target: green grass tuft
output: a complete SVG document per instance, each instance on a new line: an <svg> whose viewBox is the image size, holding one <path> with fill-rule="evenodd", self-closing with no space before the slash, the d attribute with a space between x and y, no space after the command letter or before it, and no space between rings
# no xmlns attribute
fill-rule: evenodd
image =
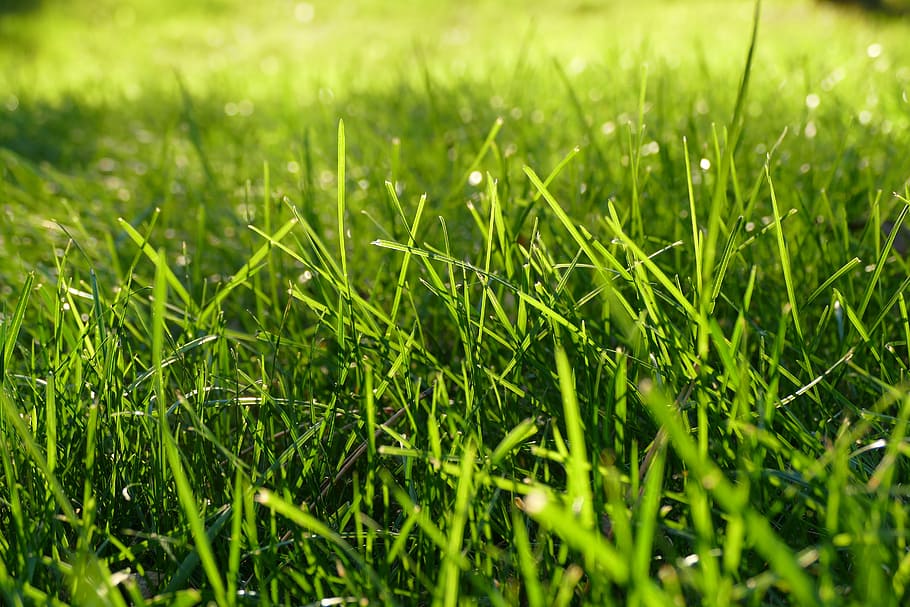
<svg viewBox="0 0 910 607"><path fill-rule="evenodd" d="M910 594L907 515L910 323L906 302L910 61L905 20L811 1L583 3L438 2L395 12L375 0L349 2L58 3L49 1L0 13L0 157L0 593L5 603L136 605L252 604L803 605L904 604Z"/></svg>

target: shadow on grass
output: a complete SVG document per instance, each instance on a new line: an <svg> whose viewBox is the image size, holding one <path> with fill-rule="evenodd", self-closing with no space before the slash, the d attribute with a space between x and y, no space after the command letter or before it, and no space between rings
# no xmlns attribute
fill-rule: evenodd
<svg viewBox="0 0 910 607"><path fill-rule="evenodd" d="M537 216L543 233L560 230L522 171L526 164L544 178L577 144L583 147L549 188L574 220L600 233L608 199L627 218L634 189L649 217L646 235L663 244L679 239L680 214L686 207L687 178L679 133L686 133L690 152L711 167L712 127L732 101L718 91L713 114L692 113L705 85L685 87L668 72L653 76L648 90L653 107L648 116L638 184L634 184L629 166L631 116L638 114L637 99L609 83L630 78L623 72L570 81L543 97L532 87L493 82L456 81L398 85L380 93L358 91L326 101L302 101L279 93L265 101L239 100L226 92L204 94L190 89L185 99L174 86L133 98L90 103L73 94L54 102L24 98L0 106L0 147L19 159L15 167L0 165L0 189L8 199L0 237L13 244L24 266L53 265L53 252L66 245L68 234L46 229L50 219L66 224L94 264L110 265L112 252L131 258L136 248L117 223L118 216L140 228L158 208L162 212L150 241L180 254L184 242L193 261L191 281L200 292L205 279L239 268L262 241L245 227L261 224L264 200L273 205L273 223L287 219L289 202L324 236L335 223L337 119L344 118L347 136L347 221L356 255L377 256L368 243L378 238L407 241L407 229L386 191L385 181L395 183L406 215L412 218L420 194L426 193L431 210L420 237L439 244L444 216L455 258L481 260L486 235L479 233L474 210L489 209L486 175L494 176L510 235L526 243ZM867 172L874 171L877 186L891 192L903 181L899 166L907 140L900 128L887 133L869 128L861 147L840 145L850 120L832 91L830 101L817 111L820 128L811 148L802 139L788 138L780 148L811 169L800 173L776 163L777 184L804 208L796 221L828 216L815 194L825 187L830 203L854 220L868 213L870 189ZM760 173L765 156L751 151L777 140L781 126L802 121L800 91L791 100L774 93L755 92L756 104L775 119L754 119L747 125L736 172L749 177ZM482 160L477 157L492 126L502 116L504 125ZM694 188L697 200L710 200L711 172ZM375 266L367 262L354 268L368 284L375 279ZM754 210L753 218L768 215L764 199ZM15 275L0 269L0 281ZM820 233L814 223L806 234Z"/></svg>
<svg viewBox="0 0 910 607"><path fill-rule="evenodd" d="M3 0L0 4L0 17L6 14L10 14L34 12L42 8L43 0Z"/></svg>
<svg viewBox="0 0 910 607"><path fill-rule="evenodd" d="M0 146L37 163L47 162L63 170L78 172L84 170L95 155L100 133L104 133L105 124L110 113L108 109L95 107L77 100L73 95L68 95L55 102L40 101L34 102L26 99L14 98L7 99L7 111L0 125Z"/></svg>
<svg viewBox="0 0 910 607"><path fill-rule="evenodd" d="M905 0L818 0L820 3L846 7L866 11L880 15L898 17L910 14L910 3Z"/></svg>

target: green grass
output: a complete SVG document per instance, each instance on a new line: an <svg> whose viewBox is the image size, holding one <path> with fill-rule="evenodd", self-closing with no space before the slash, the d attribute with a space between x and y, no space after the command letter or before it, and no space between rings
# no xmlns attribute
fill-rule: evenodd
<svg viewBox="0 0 910 607"><path fill-rule="evenodd" d="M417 3L393 13L381 2L47 2L1 14L0 113L0 596L16 604L561 604L903 604L908 599L908 363L907 262L878 224L903 221L910 204L910 58L906 22L804 2L765 1L751 48L754 5L744 2L541 3L527 12L519 2Z"/></svg>

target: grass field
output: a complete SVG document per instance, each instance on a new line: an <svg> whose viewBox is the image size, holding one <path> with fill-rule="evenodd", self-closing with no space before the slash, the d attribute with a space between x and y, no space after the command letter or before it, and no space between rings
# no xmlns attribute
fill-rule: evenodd
<svg viewBox="0 0 910 607"><path fill-rule="evenodd" d="M901 605L910 598L908 271L905 217L910 206L910 50L907 21L809 1L765 0L759 12L751 1L543 2L382 2L18 0L0 12L0 594L9 605L378 604L419 605Z"/></svg>

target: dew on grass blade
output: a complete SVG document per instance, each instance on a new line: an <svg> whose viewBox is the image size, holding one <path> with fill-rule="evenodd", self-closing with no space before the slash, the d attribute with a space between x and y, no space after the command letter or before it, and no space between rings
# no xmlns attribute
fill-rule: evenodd
<svg viewBox="0 0 910 607"><path fill-rule="evenodd" d="M660 149L660 145L655 141L651 141L641 146L641 156L646 156L655 155L659 153Z"/></svg>
<svg viewBox="0 0 910 607"><path fill-rule="evenodd" d="M816 137L817 133L817 128L814 121L809 120L806 125L803 132L805 137L808 139L812 139Z"/></svg>
<svg viewBox="0 0 910 607"><path fill-rule="evenodd" d="M532 515L542 512L548 502L548 498L545 492L541 491L533 491L524 498L523 502L524 510Z"/></svg>

